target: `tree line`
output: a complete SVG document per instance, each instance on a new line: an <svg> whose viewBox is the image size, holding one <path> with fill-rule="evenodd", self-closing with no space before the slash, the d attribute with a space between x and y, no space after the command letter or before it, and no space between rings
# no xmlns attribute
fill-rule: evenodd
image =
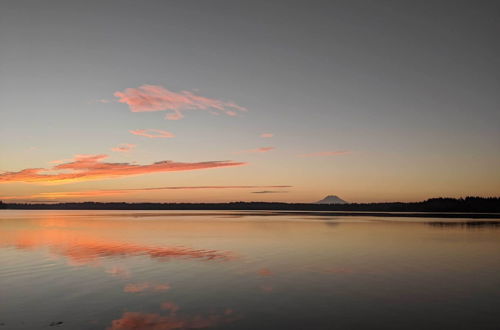
<svg viewBox="0 0 500 330"><path fill-rule="evenodd" d="M298 203L266 202L244 202L212 203L138 203L116 202L75 202L53 203L5 203L0 200L0 209L18 209L55 210L59 209L70 210L279 210L302 211L361 211L384 212L445 212L496 213L500 212L500 197L466 197L464 198L433 198L418 202L394 202L372 203L326 204Z"/></svg>

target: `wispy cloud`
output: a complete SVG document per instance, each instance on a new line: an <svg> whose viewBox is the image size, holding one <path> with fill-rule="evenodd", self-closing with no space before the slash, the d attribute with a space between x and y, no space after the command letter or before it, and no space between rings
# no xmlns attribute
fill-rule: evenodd
<svg viewBox="0 0 500 330"><path fill-rule="evenodd" d="M260 137L265 138L271 138L275 135L272 133L262 133L260 136Z"/></svg>
<svg viewBox="0 0 500 330"><path fill-rule="evenodd" d="M143 85L137 88L128 88L122 91L115 92L114 96L118 98L118 102L127 104L132 112L170 111L172 111L166 115L166 119L173 120L177 120L184 117L182 112L186 110L209 110L210 112L221 113L231 116L236 116L238 111L245 111L246 109L233 102L223 101L194 94L193 92L187 91L174 92L169 90L162 86L154 85Z"/></svg>
<svg viewBox="0 0 500 330"><path fill-rule="evenodd" d="M119 152L129 152L137 146L134 144L121 144L116 147L111 148L112 151Z"/></svg>
<svg viewBox="0 0 500 330"><path fill-rule="evenodd" d="M95 180L162 172L185 171L234 166L247 165L243 162L221 161L212 161L189 163L187 162L161 161L146 165L141 165L129 163L109 163L103 162L107 155L102 154L98 155L76 155L70 162L59 164L49 169L39 168L30 168L15 172L6 172L0 174L0 183L17 182L42 183L60 184L70 182Z"/></svg>
<svg viewBox="0 0 500 330"><path fill-rule="evenodd" d="M130 134L142 136L150 138L172 138L176 136L173 133L166 131L158 129L140 129L136 130L129 130Z"/></svg>
<svg viewBox="0 0 500 330"><path fill-rule="evenodd" d="M275 149L275 147L259 147L261 148L246 150L235 152L235 154L253 153L263 153L271 151Z"/></svg>
<svg viewBox="0 0 500 330"><path fill-rule="evenodd" d="M316 157L331 156L335 156L349 154L351 153L351 151L347 151L343 150L345 151L327 151L311 153L298 155L300 157Z"/></svg>
<svg viewBox="0 0 500 330"><path fill-rule="evenodd" d="M288 191L278 191L268 190L265 190L261 191L255 191L251 193L258 194L266 194L283 193L288 193Z"/></svg>
<svg viewBox="0 0 500 330"><path fill-rule="evenodd" d="M59 164L69 162L73 160L73 158L65 158L67 159L62 159L54 160L47 162L50 164Z"/></svg>
<svg viewBox="0 0 500 330"><path fill-rule="evenodd" d="M129 194L152 191L167 190L203 190L226 189L247 189L270 188L288 188L293 187L288 185L278 185L258 186L242 185L238 186L177 186L155 187L124 189L91 190L81 191L57 192L40 193L27 196L1 196L0 198L4 200L11 200L31 198L51 199L58 198L64 199L65 198L94 197ZM267 193L271 191L266 191L264 192L255 192L258 193Z"/></svg>

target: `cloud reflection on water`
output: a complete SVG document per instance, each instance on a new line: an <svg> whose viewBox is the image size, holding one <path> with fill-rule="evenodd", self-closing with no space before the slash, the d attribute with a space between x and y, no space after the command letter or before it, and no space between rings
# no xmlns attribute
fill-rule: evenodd
<svg viewBox="0 0 500 330"><path fill-rule="evenodd" d="M114 277L124 278L125 279L130 277L130 271L124 267L122 266L113 266L110 268L106 269L105 273L109 274Z"/></svg>
<svg viewBox="0 0 500 330"><path fill-rule="evenodd" d="M263 268L259 270L259 275L265 277L274 275L273 274L273 272L266 268Z"/></svg>
<svg viewBox="0 0 500 330"><path fill-rule="evenodd" d="M159 261L167 261L173 259L189 259L206 260L227 261L236 257L230 252L206 249L198 249L182 246L163 246L136 244L90 237L77 232L55 229L41 229L33 231L24 231L20 232L13 238L6 237L3 241L7 241L6 245L12 245L19 249L36 249L48 247L52 253L68 258L74 264L85 264L98 262L101 258L108 257L141 256L148 256Z"/></svg>
<svg viewBox="0 0 500 330"><path fill-rule="evenodd" d="M142 282L144 283L130 283L125 286L123 290L124 292L133 293L138 293L146 291L151 291L160 292L169 290L171 288L169 284L157 284L146 282Z"/></svg>
<svg viewBox="0 0 500 330"><path fill-rule="evenodd" d="M215 327L236 321L239 318L232 309L226 309L223 313L219 314L212 313L206 316L200 315L191 316L187 315L178 315L179 307L175 304L171 302L166 302L161 305L161 308L169 311L169 315L163 315L156 313L130 312L126 312L122 314L121 318L113 320L107 330L130 330L134 329L155 330L186 329L195 329Z"/></svg>

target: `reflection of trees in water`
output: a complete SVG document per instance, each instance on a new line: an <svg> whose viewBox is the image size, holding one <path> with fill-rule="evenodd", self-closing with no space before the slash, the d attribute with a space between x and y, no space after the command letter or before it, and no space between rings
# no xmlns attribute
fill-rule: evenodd
<svg viewBox="0 0 500 330"><path fill-rule="evenodd" d="M427 222L426 224L433 227L442 228L463 228L467 229L480 228L500 228L500 221L460 221L462 222L455 221L451 221L449 222Z"/></svg>

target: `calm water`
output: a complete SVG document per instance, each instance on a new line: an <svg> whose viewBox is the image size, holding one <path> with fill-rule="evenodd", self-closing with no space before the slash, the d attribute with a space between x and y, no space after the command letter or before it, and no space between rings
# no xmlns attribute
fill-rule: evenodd
<svg viewBox="0 0 500 330"><path fill-rule="evenodd" d="M143 211L4 211L0 215L0 329L152 329L157 330L195 328L252 329L500 329L500 227L493 224L466 224L468 220L355 217L323 217L319 214L289 215L265 212Z"/></svg>

